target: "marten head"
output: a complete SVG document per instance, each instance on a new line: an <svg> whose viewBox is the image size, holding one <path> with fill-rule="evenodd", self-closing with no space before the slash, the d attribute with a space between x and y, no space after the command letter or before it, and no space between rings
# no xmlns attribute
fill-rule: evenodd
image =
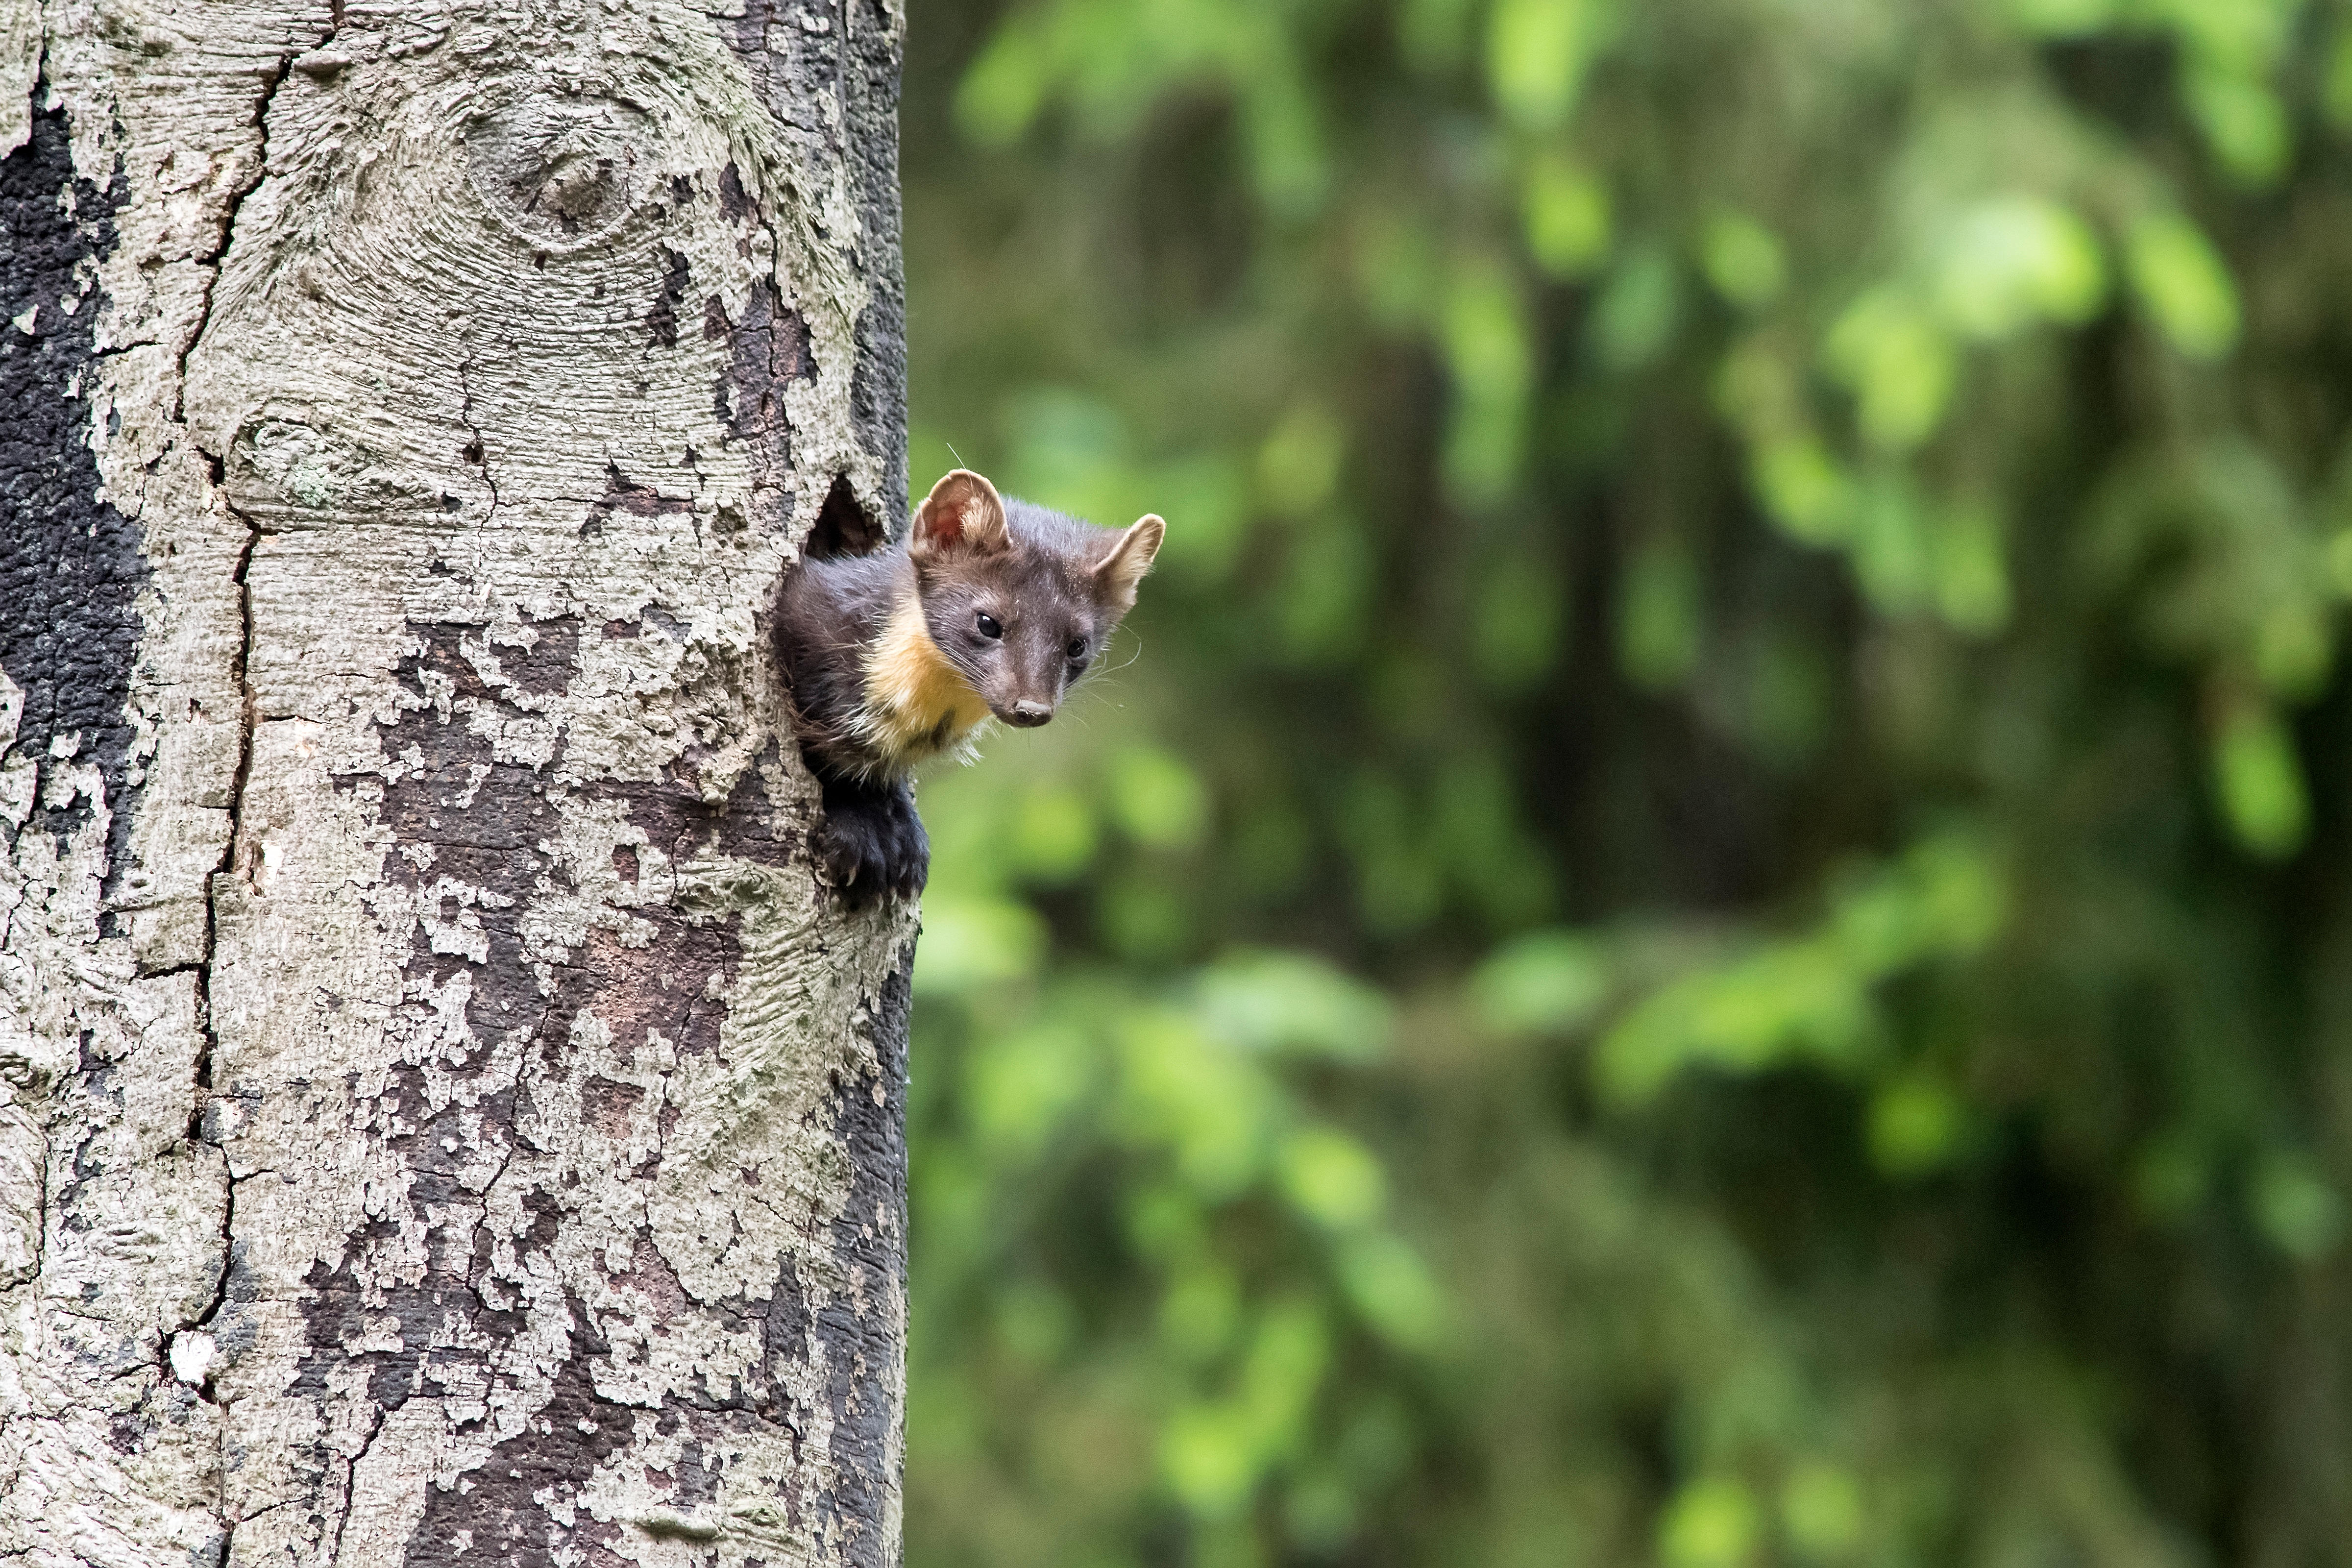
<svg viewBox="0 0 2352 1568"><path fill-rule="evenodd" d="M1165 525L1158 515L1147 515L1124 531L1098 528L1027 502L1006 502L985 477L959 468L940 480L916 513L908 543L925 625L936 647L997 718L1013 726L1040 726L1052 719L1067 689L1099 656L1106 639L1135 601L1137 587L1163 541Z"/></svg>

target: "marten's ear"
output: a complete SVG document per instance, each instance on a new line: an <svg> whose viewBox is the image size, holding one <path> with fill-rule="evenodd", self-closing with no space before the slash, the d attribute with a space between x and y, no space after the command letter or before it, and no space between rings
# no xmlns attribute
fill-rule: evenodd
<svg viewBox="0 0 2352 1568"><path fill-rule="evenodd" d="M910 552L918 556L937 555L957 551L992 552L1005 549L1009 543L1003 502L991 481L975 472L959 468L940 479L919 508L912 527Z"/></svg>
<svg viewBox="0 0 2352 1568"><path fill-rule="evenodd" d="M1100 601L1117 607L1122 614L1133 605L1140 579L1148 571L1164 538L1165 523L1157 514L1147 514L1123 532L1104 558L1091 570Z"/></svg>

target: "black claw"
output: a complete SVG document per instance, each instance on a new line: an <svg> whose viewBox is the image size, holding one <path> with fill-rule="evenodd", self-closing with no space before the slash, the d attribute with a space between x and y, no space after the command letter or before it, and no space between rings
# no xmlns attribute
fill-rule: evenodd
<svg viewBox="0 0 2352 1568"><path fill-rule="evenodd" d="M824 820L815 837L814 846L819 860L850 909L868 907L887 894L909 898L920 892L928 879L929 844L909 789L905 784L879 787L825 780Z"/></svg>

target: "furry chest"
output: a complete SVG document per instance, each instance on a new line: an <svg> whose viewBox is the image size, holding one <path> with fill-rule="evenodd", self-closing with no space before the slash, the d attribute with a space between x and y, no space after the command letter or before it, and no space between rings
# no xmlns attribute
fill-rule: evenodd
<svg viewBox="0 0 2352 1568"><path fill-rule="evenodd" d="M919 605L909 604L896 611L869 655L866 668L864 725L871 743L895 763L911 763L957 746L991 716L985 702L930 637Z"/></svg>

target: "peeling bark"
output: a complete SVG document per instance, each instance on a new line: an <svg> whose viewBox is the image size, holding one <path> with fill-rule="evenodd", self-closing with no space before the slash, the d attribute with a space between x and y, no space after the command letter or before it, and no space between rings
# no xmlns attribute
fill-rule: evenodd
<svg viewBox="0 0 2352 1568"><path fill-rule="evenodd" d="M653 0L292 4L0 0L0 1554L64 1564L896 1563L905 1303L903 1093L911 910L849 917L820 889L804 849L816 799L780 706L760 622L799 553L863 546L905 520L895 167L898 0L743 0L734 13Z"/></svg>

